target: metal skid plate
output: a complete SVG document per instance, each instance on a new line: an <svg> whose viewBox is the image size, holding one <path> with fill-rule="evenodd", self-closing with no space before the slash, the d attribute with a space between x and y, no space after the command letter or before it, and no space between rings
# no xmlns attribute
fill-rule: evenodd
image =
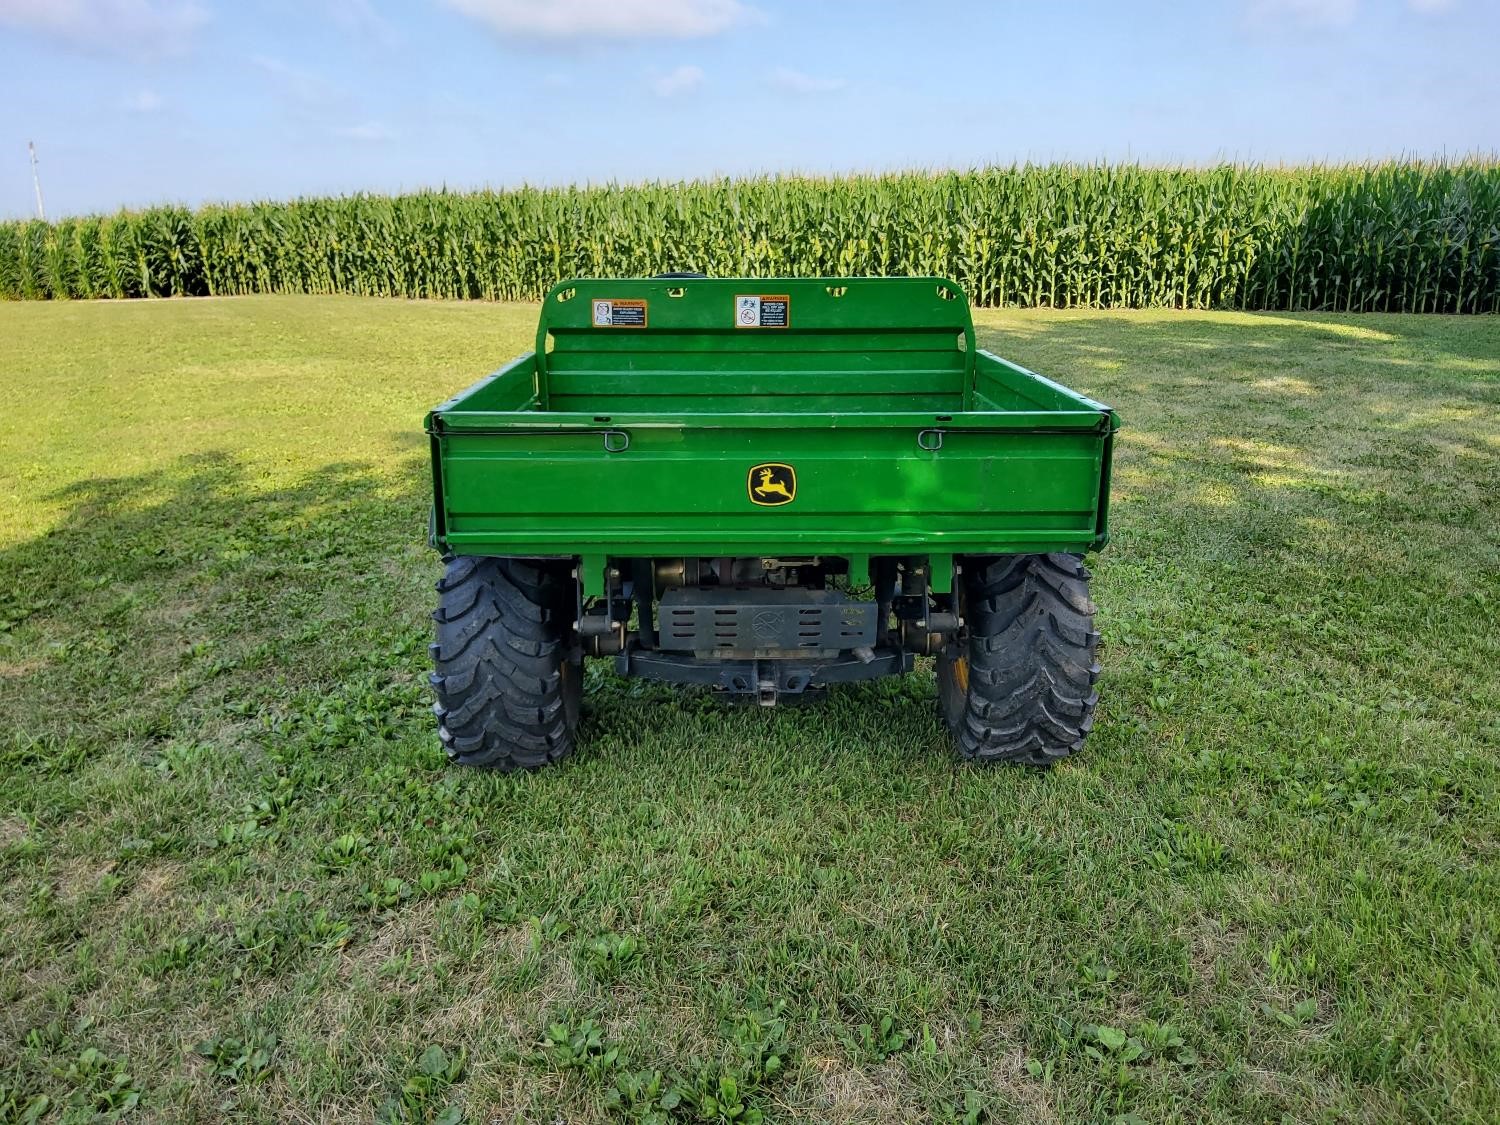
<svg viewBox="0 0 1500 1125"><path fill-rule="evenodd" d="M849 683L912 671L914 655L895 648L882 648L866 654L867 660L856 656L830 659L721 659L632 648L615 657L618 674L710 688L732 700L757 701L764 705L802 699L836 683Z"/></svg>
<svg viewBox="0 0 1500 1125"><path fill-rule="evenodd" d="M665 651L702 652L844 651L874 645L878 610L874 602L851 602L840 591L754 587L745 589L679 588L667 591L660 599L658 613L658 647Z"/></svg>

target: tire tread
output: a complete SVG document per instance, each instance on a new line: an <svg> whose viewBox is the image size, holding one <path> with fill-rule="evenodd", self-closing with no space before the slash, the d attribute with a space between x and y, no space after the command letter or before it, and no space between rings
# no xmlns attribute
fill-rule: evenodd
<svg viewBox="0 0 1500 1125"><path fill-rule="evenodd" d="M966 614L969 633L969 687L960 713L948 722L961 755L969 760L1049 766L1077 752L1092 728L1100 667L1096 659L1099 637L1093 626L1096 608L1089 595L1089 572L1079 557L1063 553L970 559L966 564Z"/></svg>
<svg viewBox="0 0 1500 1125"><path fill-rule="evenodd" d="M436 636L430 648L435 668L428 678L436 697L433 709L439 725L439 737L450 759L459 764L502 770L535 769L561 760L573 749L573 733L567 717L562 670L566 658L566 584L554 570L519 560L459 555L451 560L437 586L440 601L433 614Z"/></svg>

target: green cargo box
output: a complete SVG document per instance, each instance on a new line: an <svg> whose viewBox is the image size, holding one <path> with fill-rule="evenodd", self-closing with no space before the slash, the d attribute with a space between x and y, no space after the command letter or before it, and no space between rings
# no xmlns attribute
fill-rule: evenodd
<svg viewBox="0 0 1500 1125"><path fill-rule="evenodd" d="M428 413L434 491L432 541L462 572L446 580L456 590L472 571L486 590L511 587L565 621L556 639L572 656L613 655L620 670L772 701L839 681L908 670L914 653L933 653L969 696L965 597L985 597L1005 567L1021 567L1014 581L1066 591L1082 581L1069 560L1107 542L1110 464L1117 419L1112 409L977 347L969 304L955 283L937 278L716 279L670 275L652 279L574 280L555 286L543 300L534 349ZM533 763L485 735L473 760L509 765ZM1086 592L1074 611L1092 622ZM855 593L869 586L874 602L862 605Z"/></svg>
<svg viewBox="0 0 1500 1125"><path fill-rule="evenodd" d="M551 290L544 303L534 350L433 410L426 419L433 452L437 542L453 553L495 555L661 555L979 553L1082 551L1102 546L1107 538L1108 471L1116 417L1109 408L977 347L969 307L954 284L938 279L574 280ZM789 503L757 504L751 481L766 463L792 466L797 491ZM745 296L778 303L775 325L739 326L735 309ZM594 323L602 306L631 310L618 326Z"/></svg>

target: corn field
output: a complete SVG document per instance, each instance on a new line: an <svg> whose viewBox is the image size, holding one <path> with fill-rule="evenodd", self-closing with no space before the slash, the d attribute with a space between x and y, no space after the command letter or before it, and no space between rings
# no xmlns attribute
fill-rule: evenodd
<svg viewBox="0 0 1500 1125"><path fill-rule="evenodd" d="M184 209L168 206L107 216L0 224L0 297L15 299L302 293L341 293L418 298L538 299L554 281L574 276L635 276L691 267L715 275L944 275L959 281L976 305L1223 308L1357 311L1500 312L1500 163L1466 161L1277 169L1234 166L1200 169L1057 165L823 179L782 177L673 184L371 195Z"/></svg>

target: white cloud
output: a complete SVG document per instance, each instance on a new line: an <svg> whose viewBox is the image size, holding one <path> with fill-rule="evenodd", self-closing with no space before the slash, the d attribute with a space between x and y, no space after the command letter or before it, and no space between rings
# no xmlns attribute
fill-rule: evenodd
<svg viewBox="0 0 1500 1125"><path fill-rule="evenodd" d="M323 7L332 21L350 35L367 41L383 48L390 49L400 44L401 37L390 23L373 6L369 0L323 0Z"/></svg>
<svg viewBox="0 0 1500 1125"><path fill-rule="evenodd" d="M775 70L768 76L768 80L773 87L787 93L802 95L813 95L833 92L846 87L846 80L839 78L817 77L784 67Z"/></svg>
<svg viewBox="0 0 1500 1125"><path fill-rule="evenodd" d="M753 10L740 0L442 0L448 7L484 23L504 35L558 41L589 39L692 39L716 36L751 18Z"/></svg>
<svg viewBox="0 0 1500 1125"><path fill-rule="evenodd" d="M90 52L120 54L137 57L154 57L186 51L195 32L209 19L204 9L192 0L0 0L0 24L39 34L64 45Z"/></svg>
<svg viewBox="0 0 1500 1125"><path fill-rule="evenodd" d="M1249 17L1254 23L1270 25L1288 22L1304 26L1325 27L1346 26L1352 22L1357 12L1358 0L1250 0Z"/></svg>
<svg viewBox="0 0 1500 1125"><path fill-rule="evenodd" d="M705 75L701 68L691 65L681 65L664 74L653 77L650 82L651 88L656 95L663 97L671 97L697 89L705 82Z"/></svg>
<svg viewBox="0 0 1500 1125"><path fill-rule="evenodd" d="M320 75L290 65L280 59L263 55L254 55L249 58L251 65L263 72L277 91L299 102L316 105L330 101L340 95L335 87Z"/></svg>
<svg viewBox="0 0 1500 1125"><path fill-rule="evenodd" d="M163 107L164 102L161 96L153 90L145 89L139 91L125 100L124 107L131 113L147 114L159 111Z"/></svg>
<svg viewBox="0 0 1500 1125"><path fill-rule="evenodd" d="M1252 23L1267 25L1287 23L1309 27L1342 27L1350 25L1359 14L1362 0L1248 0L1248 15ZM1456 0L1406 0L1406 6L1411 10L1425 15L1446 12L1456 6Z"/></svg>
<svg viewBox="0 0 1500 1125"><path fill-rule="evenodd" d="M376 121L369 121L356 126L337 130L337 134L343 138L369 143L383 143L396 139L396 134L381 123Z"/></svg>

